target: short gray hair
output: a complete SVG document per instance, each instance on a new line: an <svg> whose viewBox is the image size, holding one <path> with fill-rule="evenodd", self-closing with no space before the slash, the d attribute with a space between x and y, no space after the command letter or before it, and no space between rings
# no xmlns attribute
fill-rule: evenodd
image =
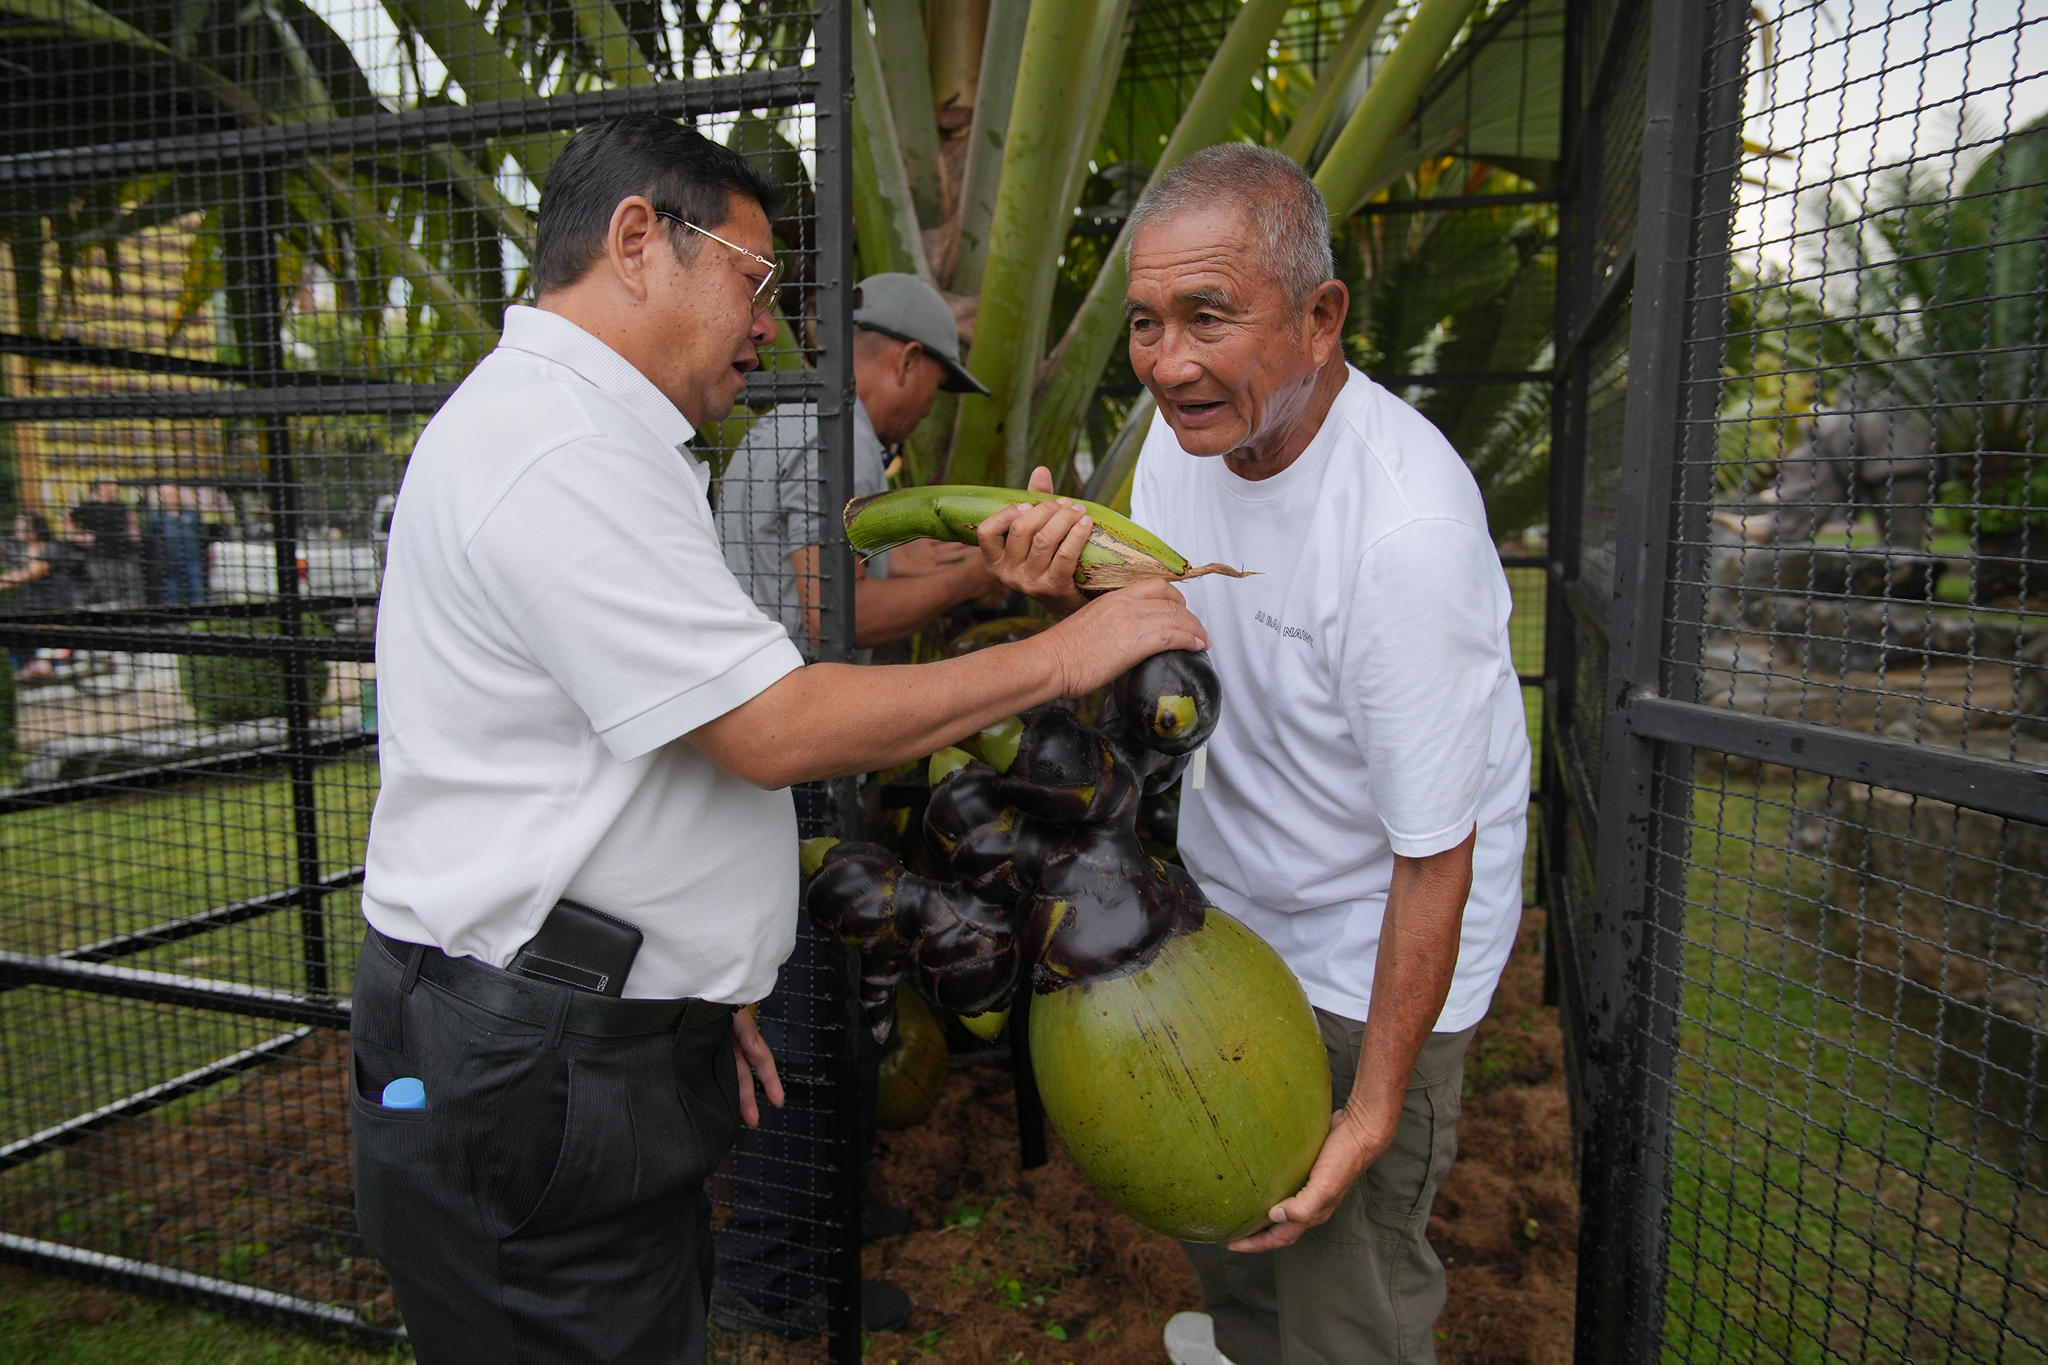
<svg viewBox="0 0 2048 1365"><path fill-rule="evenodd" d="M1281 287L1291 306L1300 307L1335 273L1326 202L1316 185L1299 165L1277 150L1235 141L1206 148L1173 169L1144 193L1130 215L1127 243L1134 244L1139 230L1150 221L1169 219L1187 211L1229 204L1240 210L1263 245L1269 274ZM1126 268L1131 255L1126 245Z"/></svg>

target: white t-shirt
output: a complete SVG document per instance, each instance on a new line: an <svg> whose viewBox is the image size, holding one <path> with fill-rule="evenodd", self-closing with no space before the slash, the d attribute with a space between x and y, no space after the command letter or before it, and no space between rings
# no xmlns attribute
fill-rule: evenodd
<svg viewBox="0 0 2048 1365"><path fill-rule="evenodd" d="M559 315L511 307L502 339L431 421L414 450L394 514L377 631L381 785L368 848L363 913L383 933L503 967L564 896L635 924L646 936L624 992L639 999L690 996L737 1003L765 997L795 939L797 885L794 808L788 790L764 791L734 777L681 737L762 692L802 663L785 630L755 607L725 566L705 492L709 472L683 448L693 428L650 382L616 352Z"/></svg>
<svg viewBox="0 0 2048 1365"><path fill-rule="evenodd" d="M1133 495L1134 519L1196 562L1221 561L1259 574L1242 580L1211 575L1179 585L1209 632L1223 693L1221 723L1209 743L1204 787L1184 777L1178 842L1186 865L1222 908L1244 920L1286 959L1316 1006L1359 1021L1367 1017L1384 908L1397 854L1418 858L1454 847L1478 825L1473 888L1466 908L1457 972L1435 1030L1455 1033L1483 1018L1519 925L1530 755L1508 633L1511 598L1474 480L1458 455L1425 418L1355 370L1308 449L1282 473L1257 483L1233 475L1222 459L1187 456L1164 419L1155 420L1142 450Z"/></svg>

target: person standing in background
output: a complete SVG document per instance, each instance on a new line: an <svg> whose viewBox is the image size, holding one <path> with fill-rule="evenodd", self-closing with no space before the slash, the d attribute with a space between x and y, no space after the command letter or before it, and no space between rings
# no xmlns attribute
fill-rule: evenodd
<svg viewBox="0 0 2048 1365"><path fill-rule="evenodd" d="M156 503L147 525L159 578L157 600L168 606L201 605L206 599L206 537L195 491L167 482L156 489Z"/></svg>
<svg viewBox="0 0 2048 1365"><path fill-rule="evenodd" d="M73 507L69 519L87 547L90 602L95 605L131 605L144 601L143 546L134 511L120 498L118 484L109 478L95 481L89 497Z"/></svg>
<svg viewBox="0 0 2048 1365"><path fill-rule="evenodd" d="M826 1236L817 1210L827 1196L829 1173L805 1162L800 1116L770 1111L740 1153L735 1210L720 1233L712 1320L725 1331L772 1330L797 1338L825 1331ZM784 625L808 658L815 657L821 635L818 586L823 523L819 432L814 404L779 407L756 422L728 465L720 485L718 524L726 563L759 607ZM955 319L939 292L913 275L885 272L856 285L853 356L856 397L852 495L858 498L886 491L888 454L924 421L941 391L986 393L961 363ZM872 648L906 639L956 605L1004 593L974 547L922 539L856 566L854 637L862 663ZM779 989L762 1002L758 1017L763 1034L777 1053L828 1025L833 1002L801 988ZM906 1321L912 1305L900 1288L877 1281L862 1281L863 1320L871 1330L891 1330ZM844 951L807 925L799 925L788 978L802 983ZM801 839L825 835L831 811L824 783L805 783L794 789ZM863 1156L874 1138L874 1086L882 1050L862 1029ZM910 1230L906 1211L869 1203L861 1216L864 1242Z"/></svg>

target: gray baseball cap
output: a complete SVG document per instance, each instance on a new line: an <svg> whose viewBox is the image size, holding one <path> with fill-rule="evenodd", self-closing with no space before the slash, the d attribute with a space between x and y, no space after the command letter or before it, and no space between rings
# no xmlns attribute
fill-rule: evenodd
<svg viewBox="0 0 2048 1365"><path fill-rule="evenodd" d="M913 274L891 272L874 274L857 283L853 325L906 341L916 341L946 368L950 377L940 386L946 391L987 395L991 392L964 368L960 358L957 328L953 313L939 292Z"/></svg>

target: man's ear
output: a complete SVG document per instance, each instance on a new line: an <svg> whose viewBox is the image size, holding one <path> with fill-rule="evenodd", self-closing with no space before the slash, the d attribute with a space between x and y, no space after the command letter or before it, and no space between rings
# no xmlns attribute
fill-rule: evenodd
<svg viewBox="0 0 2048 1365"><path fill-rule="evenodd" d="M900 346L896 353L895 378L899 387L908 387L913 381L925 353L922 343L911 341Z"/></svg>
<svg viewBox="0 0 2048 1365"><path fill-rule="evenodd" d="M648 256L656 234L665 230L651 203L645 196L633 195L624 199L616 206L609 222L606 239L608 265L621 286L638 301L646 302L649 292L648 273L650 264Z"/></svg>
<svg viewBox="0 0 2048 1365"><path fill-rule="evenodd" d="M1342 281L1330 280L1320 286L1308 309L1308 337L1314 362L1318 369L1326 363L1341 345L1342 329L1348 315L1349 299L1348 287Z"/></svg>

